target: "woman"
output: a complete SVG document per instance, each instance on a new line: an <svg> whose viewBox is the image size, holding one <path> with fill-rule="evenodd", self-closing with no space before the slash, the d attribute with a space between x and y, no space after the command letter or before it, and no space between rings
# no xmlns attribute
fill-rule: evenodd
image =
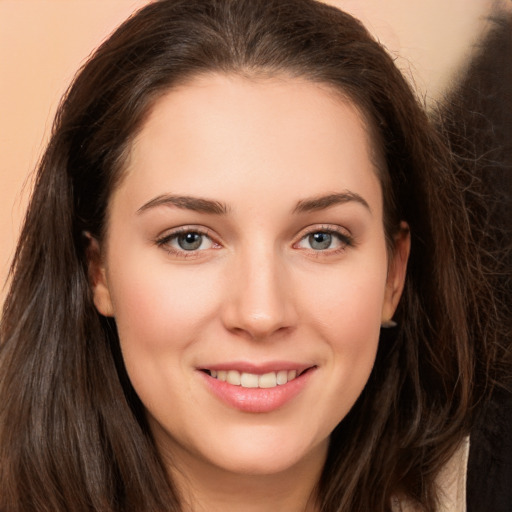
<svg viewBox="0 0 512 512"><path fill-rule="evenodd" d="M79 73L62 103L47 152L44 156L14 262L11 287L1 322L1 511L270 510L340 511L437 510L444 498L438 478L454 454L464 459L474 405L487 393L490 357L475 357L474 340L492 335L482 322L469 336L466 305L483 289L463 201L447 153L393 62L358 22L336 9L308 0L279 1L177 0L152 3L126 22L105 42Z"/></svg>

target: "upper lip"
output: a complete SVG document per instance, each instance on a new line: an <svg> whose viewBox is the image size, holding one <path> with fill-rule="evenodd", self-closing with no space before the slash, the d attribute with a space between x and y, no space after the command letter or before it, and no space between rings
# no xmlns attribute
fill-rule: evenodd
<svg viewBox="0 0 512 512"><path fill-rule="evenodd" d="M215 363L198 367L198 369L205 370L226 371L235 370L241 373L248 373L260 375L272 372L276 372L284 370L296 370L299 375L301 373L310 368L316 365L315 364L309 363L301 363L286 361L273 361L257 363L242 361L235 361L231 362Z"/></svg>

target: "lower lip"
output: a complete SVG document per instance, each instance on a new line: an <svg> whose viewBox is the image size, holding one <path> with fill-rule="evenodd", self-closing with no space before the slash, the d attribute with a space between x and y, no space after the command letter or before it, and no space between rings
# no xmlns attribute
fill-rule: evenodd
<svg viewBox="0 0 512 512"><path fill-rule="evenodd" d="M278 385L272 388L245 388L241 386L232 385L224 381L219 380L210 376L204 372L200 372L209 388L218 398L229 406L244 412L253 413L268 413L279 409L287 404L303 390L314 372L314 368L311 368L296 378L283 385Z"/></svg>

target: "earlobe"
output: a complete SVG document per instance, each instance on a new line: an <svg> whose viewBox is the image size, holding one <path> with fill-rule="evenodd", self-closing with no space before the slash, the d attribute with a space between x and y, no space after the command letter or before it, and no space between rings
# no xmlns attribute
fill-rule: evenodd
<svg viewBox="0 0 512 512"><path fill-rule="evenodd" d="M88 233L86 233L88 244L86 252L88 265L88 275L89 281L93 294L93 300L96 308L100 314L109 317L113 317L114 313L107 278L106 271L101 252L100 245L97 239L92 236Z"/></svg>
<svg viewBox="0 0 512 512"><path fill-rule="evenodd" d="M407 267L411 244L409 227L406 222L401 221L399 231L394 238L394 247L389 264L384 301L382 311L382 325L390 325L394 313L397 307L404 287Z"/></svg>

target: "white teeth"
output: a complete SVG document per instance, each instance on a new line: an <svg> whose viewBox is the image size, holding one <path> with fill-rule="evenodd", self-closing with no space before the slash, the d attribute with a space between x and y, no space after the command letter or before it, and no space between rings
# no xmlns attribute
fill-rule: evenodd
<svg viewBox="0 0 512 512"><path fill-rule="evenodd" d="M234 385L238 385L237 386L241 384L241 376L239 372L235 370L231 370L227 372L227 377L226 381L230 384Z"/></svg>
<svg viewBox="0 0 512 512"><path fill-rule="evenodd" d="M246 373L242 373L241 376L240 382L242 387L249 388L257 388L259 383L259 380L258 375L254 374Z"/></svg>
<svg viewBox="0 0 512 512"><path fill-rule="evenodd" d="M278 385L282 385L287 383L288 381L288 371L284 370L280 370L282 371L277 372L276 381Z"/></svg>
<svg viewBox="0 0 512 512"><path fill-rule="evenodd" d="M262 388L269 388L276 387L277 385L277 376L275 372L270 372L259 377L259 387Z"/></svg>
<svg viewBox="0 0 512 512"><path fill-rule="evenodd" d="M210 370L210 376L219 380L224 381L232 385L241 386L247 388L272 388L279 385L283 385L297 377L297 370L281 370L277 372L271 372L261 375L244 372L241 373L236 370L223 371L225 370Z"/></svg>

